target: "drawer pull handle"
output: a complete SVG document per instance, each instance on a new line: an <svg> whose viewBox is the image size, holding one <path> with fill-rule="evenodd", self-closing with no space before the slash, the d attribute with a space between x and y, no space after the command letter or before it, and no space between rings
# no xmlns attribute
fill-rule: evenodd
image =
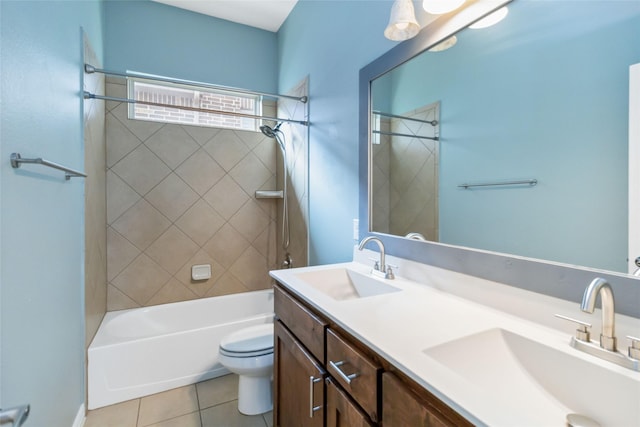
<svg viewBox="0 0 640 427"><path fill-rule="evenodd" d="M309 417L313 419L314 412L319 410L323 407L321 406L314 406L314 384L319 382L322 381L322 378L315 378L314 376L310 376L309 381L309 395L310 399L309 406L310 411L309 412Z"/></svg>
<svg viewBox="0 0 640 427"><path fill-rule="evenodd" d="M343 372L340 368L340 366L344 365L346 363L343 361L334 362L330 360L329 363L331 367L333 367L338 374L347 384L351 384L351 380L355 379L359 375L356 373L350 374L348 375Z"/></svg>

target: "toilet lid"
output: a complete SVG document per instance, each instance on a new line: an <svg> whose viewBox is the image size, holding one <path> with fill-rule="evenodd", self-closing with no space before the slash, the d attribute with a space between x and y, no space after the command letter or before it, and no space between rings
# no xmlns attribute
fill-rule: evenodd
<svg viewBox="0 0 640 427"><path fill-rule="evenodd" d="M273 323L269 323L245 328L230 334L220 341L220 348L226 352L241 353L251 353L260 352L273 349L274 335Z"/></svg>

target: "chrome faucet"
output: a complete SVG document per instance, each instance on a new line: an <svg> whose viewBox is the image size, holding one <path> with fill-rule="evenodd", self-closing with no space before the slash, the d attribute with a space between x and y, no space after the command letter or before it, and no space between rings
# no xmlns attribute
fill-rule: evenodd
<svg viewBox="0 0 640 427"><path fill-rule="evenodd" d="M590 340L590 332L591 324L580 320L557 314L555 315L562 319L574 322L578 325L575 336L571 338L570 345L576 349L640 373L640 337L627 336L631 343L628 349L628 355L617 351L617 340L615 336L615 307L612 287L605 279L595 278L586 289L580 307L583 312L593 313L597 296L601 295L602 315L602 328L599 343Z"/></svg>
<svg viewBox="0 0 640 427"><path fill-rule="evenodd" d="M388 273L385 261L385 250L383 242L375 236L368 236L361 241L358 248L361 252L364 248L364 247L368 242L373 241L377 243L380 253L380 259L378 263L374 266L374 270L377 270L385 274L385 278L389 279L394 277L393 275Z"/></svg>
<svg viewBox="0 0 640 427"><path fill-rule="evenodd" d="M616 352L615 321L615 308L613 292L609 283L605 280L601 278L595 278L589 285L585 291L582 302L580 306L581 310L588 313L593 313L597 296L599 293L601 297L602 313L602 328L600 336L600 346L606 350Z"/></svg>

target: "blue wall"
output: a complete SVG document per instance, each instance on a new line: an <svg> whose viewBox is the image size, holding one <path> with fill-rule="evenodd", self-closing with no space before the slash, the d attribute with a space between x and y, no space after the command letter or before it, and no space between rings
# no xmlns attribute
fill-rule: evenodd
<svg viewBox="0 0 640 427"><path fill-rule="evenodd" d="M0 159L1 226L0 277L1 313L1 408L31 403L32 411L27 424L34 426L70 426L84 400L84 276L83 271L84 223L84 183L82 179L64 180L63 172L27 164L17 171L11 168L8 160L11 152L19 152L25 157L41 157L83 170L82 77L82 51L81 25L86 30L98 56L102 56L102 7L98 1L4 1L0 3L1 27L0 39L2 56L1 68Z"/></svg>
<svg viewBox="0 0 640 427"><path fill-rule="evenodd" d="M117 71L127 70L267 92L275 92L277 85L277 42L275 33L207 16L147 0L129 1L106 0L105 5L105 68Z"/></svg>
<svg viewBox="0 0 640 427"><path fill-rule="evenodd" d="M512 12L499 24L486 30L467 30L458 36L458 45L444 52L421 55L393 73L394 112L399 114L441 100L440 238L442 242L617 271L626 271L627 243L627 182L628 66L640 61L640 44L631 41L640 39L640 4L636 2L554 2L522 1L511 4ZM463 182L503 181L536 177L540 184L529 188L501 188L469 191L456 187Z"/></svg>
<svg viewBox="0 0 640 427"><path fill-rule="evenodd" d="M308 75L310 84L309 175L310 219L310 264L323 264L351 260L353 247L352 219L358 218L358 75L361 68L396 44L384 38L383 31L388 23L391 1L317 1L300 0L278 33L279 85L281 91L287 90Z"/></svg>

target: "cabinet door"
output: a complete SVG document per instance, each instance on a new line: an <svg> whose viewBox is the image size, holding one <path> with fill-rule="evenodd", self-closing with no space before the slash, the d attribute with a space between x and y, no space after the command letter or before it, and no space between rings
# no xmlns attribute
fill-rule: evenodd
<svg viewBox="0 0 640 427"><path fill-rule="evenodd" d="M326 427L372 427L367 416L348 396L348 395L332 382L331 378L327 378L326 381L327 392L326 413L327 420Z"/></svg>
<svg viewBox="0 0 640 427"><path fill-rule="evenodd" d="M274 367L274 421L276 427L322 427L324 423L324 380L326 373L318 363L284 326L279 320L274 323L274 350L275 354Z"/></svg>
<svg viewBox="0 0 640 427"><path fill-rule="evenodd" d="M385 372L382 376L382 426L387 427L447 427L474 426L469 422L434 396L419 396L414 393L391 373Z"/></svg>
<svg viewBox="0 0 640 427"><path fill-rule="evenodd" d="M276 316L291 332L302 345L319 361L324 365L325 349L325 330L327 326L327 322L317 316L303 304L280 287L277 284L274 288L274 307Z"/></svg>

